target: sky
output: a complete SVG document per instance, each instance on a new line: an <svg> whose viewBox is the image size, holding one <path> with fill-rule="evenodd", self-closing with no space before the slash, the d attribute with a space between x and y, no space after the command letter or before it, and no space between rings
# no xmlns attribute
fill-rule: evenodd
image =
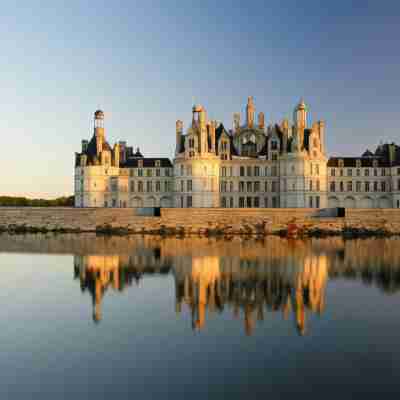
<svg viewBox="0 0 400 400"><path fill-rule="evenodd" d="M0 19L0 90L0 133L2 140L0 195L24 195L49 198L73 193L74 153L81 150L81 140L92 137L93 113L98 108L104 109L107 140L112 144L118 140L125 140L148 156L173 157L176 119L182 119L186 128L191 120L191 105L198 102L205 107L210 118L223 122L226 127L232 127L232 113L244 110L248 96L253 95L257 112L264 111L267 125L292 116L295 105L302 96L310 108L311 120L326 120L326 144L329 155L359 155L367 148L373 149L382 141L399 141L400 117L400 54L398 50L400 35L400 2L396 1L276 1L174 1L132 1L17 1L2 3Z"/></svg>

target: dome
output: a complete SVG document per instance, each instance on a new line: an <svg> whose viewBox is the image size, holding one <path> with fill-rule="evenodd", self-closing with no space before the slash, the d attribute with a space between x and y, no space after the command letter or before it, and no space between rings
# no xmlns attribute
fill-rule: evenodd
<svg viewBox="0 0 400 400"><path fill-rule="evenodd" d="M94 115L96 119L104 119L104 112L102 110L98 110L96 111L95 111Z"/></svg>

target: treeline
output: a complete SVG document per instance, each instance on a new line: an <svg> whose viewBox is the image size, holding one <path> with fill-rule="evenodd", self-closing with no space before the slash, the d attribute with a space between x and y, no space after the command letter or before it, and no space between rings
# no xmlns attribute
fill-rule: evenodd
<svg viewBox="0 0 400 400"><path fill-rule="evenodd" d="M24 197L0 196L0 207L74 207L74 196L65 197L61 197L54 199L32 199Z"/></svg>

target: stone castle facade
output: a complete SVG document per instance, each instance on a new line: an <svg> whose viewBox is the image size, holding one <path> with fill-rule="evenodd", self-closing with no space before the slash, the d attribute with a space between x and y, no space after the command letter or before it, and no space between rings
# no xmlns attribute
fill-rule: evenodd
<svg viewBox="0 0 400 400"><path fill-rule="evenodd" d="M76 154L75 165L75 207L177 207L268 208L317 208L336 207L359 208L400 208L400 147L393 143L380 145L373 154L368 150L360 157L336 157L328 159L325 146L325 123L319 120L309 125L307 105L302 100L295 108L292 122L286 119L279 123L266 126L264 113L256 113L253 97L248 97L245 120L242 124L240 113L234 113L232 129L226 129L222 123L207 118L206 110L200 105L193 106L191 124L184 132L183 121L176 121L176 142L175 157L172 162L167 158L147 158L124 142L118 142L112 148L106 140L104 126L104 112L97 110L94 117L94 134L90 141L83 140L81 152Z"/></svg>

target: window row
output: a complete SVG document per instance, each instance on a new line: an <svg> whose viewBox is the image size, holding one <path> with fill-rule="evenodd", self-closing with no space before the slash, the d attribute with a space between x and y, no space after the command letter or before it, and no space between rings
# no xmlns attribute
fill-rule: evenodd
<svg viewBox="0 0 400 400"><path fill-rule="evenodd" d="M357 192L361 192L363 191L368 192L372 191L376 192L380 191L383 192L390 191L390 186L386 181L365 182L357 181L354 186L352 181L350 181L345 183L340 181L338 185L336 182L330 182L330 192L345 192L343 191L351 192L355 190ZM400 191L400 179L397 185Z"/></svg>
<svg viewBox="0 0 400 400"><path fill-rule="evenodd" d="M349 168L345 169L341 168L337 169L335 168L331 168L330 173L331 176L350 176L348 177L355 176L383 176L390 175L390 169L386 170L385 168L379 169L376 168L372 169L368 168L360 169L358 168L354 170L353 168Z"/></svg>
<svg viewBox="0 0 400 400"><path fill-rule="evenodd" d="M140 192L138 193L147 192L160 192L162 191L167 192L172 191L172 182L170 181L163 181L165 182L159 181L131 181L130 184L130 191L133 192Z"/></svg>
<svg viewBox="0 0 400 400"><path fill-rule="evenodd" d="M232 208L236 207L243 208L257 208L261 207L268 208L279 208L279 197L274 196L271 199L267 197L263 198L257 197L239 197L238 204L235 204L234 197L227 197L223 196L221 199L221 208Z"/></svg>
<svg viewBox="0 0 400 400"><path fill-rule="evenodd" d="M159 177L164 176L168 177L172 175L171 173L171 169L169 168L145 168L147 169L139 168L131 168L129 173L131 177L137 176L140 177L152 177L154 176Z"/></svg>

